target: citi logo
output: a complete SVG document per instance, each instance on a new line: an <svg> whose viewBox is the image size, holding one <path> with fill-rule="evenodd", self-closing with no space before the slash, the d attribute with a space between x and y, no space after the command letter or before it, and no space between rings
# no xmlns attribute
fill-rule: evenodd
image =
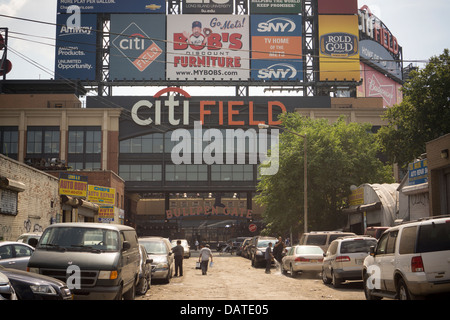
<svg viewBox="0 0 450 320"><path fill-rule="evenodd" d="M260 32L294 32L296 28L296 24L290 19L281 17L277 17L269 20L268 21L259 23L257 31Z"/></svg>
<svg viewBox="0 0 450 320"><path fill-rule="evenodd" d="M275 64L270 66L265 69L263 69L259 70L258 74L258 78L263 79L292 79L296 77L297 75L297 70L292 65L284 63L278 63L280 64Z"/></svg>
<svg viewBox="0 0 450 320"><path fill-rule="evenodd" d="M120 40L119 45L119 47L123 50L144 50L145 48L145 37L141 34L136 33L127 38Z"/></svg>

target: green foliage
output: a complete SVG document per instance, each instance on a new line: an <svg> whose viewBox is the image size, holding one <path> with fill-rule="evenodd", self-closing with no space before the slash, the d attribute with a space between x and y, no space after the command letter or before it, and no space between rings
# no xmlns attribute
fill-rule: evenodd
<svg viewBox="0 0 450 320"><path fill-rule="evenodd" d="M400 104L388 109L384 115L390 124L386 127L381 128L378 134L383 150L388 155L390 163L397 163L403 167L426 151L426 143L450 132L450 61L449 50L445 49L443 54L438 57L432 57L425 68L411 73L411 79L403 86L404 100Z"/></svg>
<svg viewBox="0 0 450 320"><path fill-rule="evenodd" d="M295 113L282 115L283 126L288 130L307 136L308 192L308 224L309 230L318 230L335 229L343 226L347 218L339 213L344 205L345 198L350 194L350 186L365 183L380 183L393 182L391 166L386 167L376 157L379 148L375 135L370 132L371 125L364 125L353 123L347 124L345 117L330 125L326 119L312 120ZM280 134L280 162L278 174L262 177L258 187L260 193L257 197L257 201L265 207L264 217L269 232L278 233L288 232L292 227L295 232L303 230L304 168L304 139L286 131Z"/></svg>

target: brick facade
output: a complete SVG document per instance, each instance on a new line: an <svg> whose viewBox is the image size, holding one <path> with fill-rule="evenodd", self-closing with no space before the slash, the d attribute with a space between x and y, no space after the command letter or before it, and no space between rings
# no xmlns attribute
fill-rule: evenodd
<svg viewBox="0 0 450 320"><path fill-rule="evenodd" d="M23 233L39 231L42 231L53 222L58 221L60 212L60 198L58 192L58 179L41 171L32 168L26 165L13 160L0 154L0 178L10 179L22 183L25 187L23 192L18 192L17 215L0 214L0 239L14 241ZM5 192L6 188L0 188L0 198Z"/></svg>

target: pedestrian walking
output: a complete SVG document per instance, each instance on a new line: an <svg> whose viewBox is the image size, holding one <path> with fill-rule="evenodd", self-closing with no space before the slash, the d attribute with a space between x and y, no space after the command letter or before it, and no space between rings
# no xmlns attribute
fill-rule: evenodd
<svg viewBox="0 0 450 320"><path fill-rule="evenodd" d="M211 264L213 261L213 259L212 252L211 252L209 244L207 244L202 248L201 248L199 257L199 261L201 264L202 275L206 275L207 274L209 259L211 259Z"/></svg>
<svg viewBox="0 0 450 320"><path fill-rule="evenodd" d="M199 243L197 239L195 242L195 250L198 251L199 247Z"/></svg>
<svg viewBox="0 0 450 320"><path fill-rule="evenodd" d="M273 249L273 255L277 261L277 262L281 264L282 259L285 246L281 236L278 237L278 241L275 245Z"/></svg>
<svg viewBox="0 0 450 320"><path fill-rule="evenodd" d="M265 256L266 264L266 268L265 273L270 274L271 272L270 273L271 264L274 258L273 254L272 253L272 244L271 241L266 249Z"/></svg>
<svg viewBox="0 0 450 320"><path fill-rule="evenodd" d="M171 249L174 254L175 268L175 275L173 276L177 277L178 275L183 276L183 265L184 253L184 249L182 245L181 247L181 240L177 240L177 245Z"/></svg>

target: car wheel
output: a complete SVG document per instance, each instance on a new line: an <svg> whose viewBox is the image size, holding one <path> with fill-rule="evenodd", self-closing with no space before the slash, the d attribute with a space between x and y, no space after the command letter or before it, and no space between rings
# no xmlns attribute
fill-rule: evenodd
<svg viewBox="0 0 450 320"><path fill-rule="evenodd" d="M149 288L149 280L145 277L143 277L139 283L137 289L137 294L140 295L145 295Z"/></svg>
<svg viewBox="0 0 450 320"><path fill-rule="evenodd" d="M323 283L327 285L331 283L331 279L326 276L326 273L324 269L322 269L322 279Z"/></svg>
<svg viewBox="0 0 450 320"><path fill-rule="evenodd" d="M290 274L292 278L295 278L297 274L293 269L292 263L290 266Z"/></svg>
<svg viewBox="0 0 450 320"><path fill-rule="evenodd" d="M332 284L334 288L340 288L342 283L342 281L336 277L335 273L332 271L331 275L332 277Z"/></svg>
<svg viewBox="0 0 450 320"><path fill-rule="evenodd" d="M405 281L402 279L400 279L398 283L398 292L397 292L399 301L400 300L413 300L418 299L418 297L412 294L409 290L407 286Z"/></svg>
<svg viewBox="0 0 450 320"><path fill-rule="evenodd" d="M363 279L363 283L364 293L367 301L368 300L380 300L383 298L381 297L380 297L372 295L372 291L367 285L367 284L369 280L369 275L366 273L364 273Z"/></svg>

